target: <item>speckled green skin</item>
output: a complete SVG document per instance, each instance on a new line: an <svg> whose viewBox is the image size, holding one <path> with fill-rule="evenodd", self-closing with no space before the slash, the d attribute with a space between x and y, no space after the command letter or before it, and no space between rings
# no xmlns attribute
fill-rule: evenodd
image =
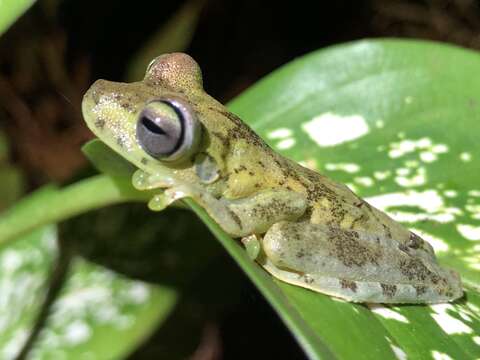
<svg viewBox="0 0 480 360"><path fill-rule="evenodd" d="M83 113L89 128L104 142L139 168L134 178L134 185L140 189L160 189L150 203L151 209L160 210L175 200L190 197L197 201L224 230L232 236L260 242L260 252L256 259L272 275L284 281L351 301L363 302L410 303L430 303L451 301L463 295L459 276L454 272L440 267L429 244L357 196L346 187L277 154L241 120L203 90L201 72L196 62L186 54L174 53L160 56L151 63L143 81L127 84L97 80L84 96ZM138 143L135 133L138 115L147 102L164 97L178 98L188 103L202 127L200 145L194 154L173 163L161 162L147 155ZM207 166L199 166L200 158L209 160Z"/></svg>

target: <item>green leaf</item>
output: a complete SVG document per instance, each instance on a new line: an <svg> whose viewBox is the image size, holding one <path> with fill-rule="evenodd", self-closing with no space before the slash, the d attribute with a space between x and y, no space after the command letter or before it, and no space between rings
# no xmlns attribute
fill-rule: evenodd
<svg viewBox="0 0 480 360"><path fill-rule="evenodd" d="M98 139L94 139L82 146L82 151L85 155L99 172L104 173L112 177L121 177L130 178L133 174L136 168L129 162L112 150L104 143Z"/></svg>
<svg viewBox="0 0 480 360"><path fill-rule="evenodd" d="M25 197L4 212L0 218L0 248L40 226L64 220L87 211L100 208L109 205L129 201L146 201L152 197L152 192L141 192L134 189L131 184L130 179L124 178L114 178L104 175L86 179L61 189L49 186L40 189Z"/></svg>
<svg viewBox="0 0 480 360"><path fill-rule="evenodd" d="M35 3L35 0L4 0L0 2L0 35L6 31L10 25L14 23L16 19L22 15L26 11Z"/></svg>
<svg viewBox="0 0 480 360"><path fill-rule="evenodd" d="M391 40L387 41L363 41L335 47L313 53L286 65L258 83L234 101L229 107L247 122L279 152L350 186L369 201L432 242L442 263L459 271L465 283L466 299L450 304L427 306L367 306L347 303L269 278L240 250L237 242L229 238L194 207L214 231L218 238L276 309L312 359L328 357L325 346L338 358L392 358L404 355L414 358L447 355L453 358L467 358L480 356L480 302L479 245L474 241L480 239L480 146L477 139L480 129L478 119L480 85L473 76L480 71L480 56L475 52L436 43Z"/></svg>

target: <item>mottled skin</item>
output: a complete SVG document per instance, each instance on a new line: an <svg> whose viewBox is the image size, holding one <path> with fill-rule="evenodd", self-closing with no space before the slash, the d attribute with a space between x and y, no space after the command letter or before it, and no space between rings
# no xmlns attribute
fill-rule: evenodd
<svg viewBox="0 0 480 360"><path fill-rule="evenodd" d="M243 238L245 244L257 244L256 260L272 275L284 281L351 301L361 302L410 303L431 303L451 301L463 295L460 279L455 272L440 267L429 244L357 196L344 185L339 184L276 153L240 119L203 91L201 72L196 62L189 55L174 53L160 56L151 63L143 81L127 84L98 80L84 96L83 111L87 123L93 132L108 145L139 168L133 179L134 185L140 189L159 189L159 194L150 201L151 209L160 210L175 200L190 197L197 201L224 230L233 237ZM196 152L174 163L158 160L148 155L139 144L135 132L138 115L149 101L165 97L179 98L188 103L202 126L200 144Z"/></svg>

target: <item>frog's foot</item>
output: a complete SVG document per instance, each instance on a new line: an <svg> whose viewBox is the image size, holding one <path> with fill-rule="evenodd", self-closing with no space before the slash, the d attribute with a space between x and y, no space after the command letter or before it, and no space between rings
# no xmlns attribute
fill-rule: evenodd
<svg viewBox="0 0 480 360"><path fill-rule="evenodd" d="M166 189L163 193L157 194L149 201L148 206L151 210L156 211L161 211L176 201L188 197L190 197L194 199L198 199L199 194L194 191L189 190L187 186L177 186Z"/></svg>
<svg viewBox="0 0 480 360"><path fill-rule="evenodd" d="M251 260L254 260L258 258L261 248L260 241L259 237L255 234L253 234L242 238L241 241L242 243L245 247L247 254Z"/></svg>
<svg viewBox="0 0 480 360"><path fill-rule="evenodd" d="M172 203L176 200L165 195L165 193L155 195L148 203L148 206L150 210L155 211L162 211Z"/></svg>
<svg viewBox="0 0 480 360"><path fill-rule="evenodd" d="M239 224L238 217L234 212L229 209L228 204L215 198L214 196L200 188L190 184L182 184L180 185L176 185L167 189L158 200L160 207L165 205L166 206L178 200L185 198L190 198L207 211L210 216L229 234L235 236L241 232L241 227Z"/></svg>
<svg viewBox="0 0 480 360"><path fill-rule="evenodd" d="M359 231L348 230L322 224L284 222L274 224L265 235L262 241L263 250L266 256L260 260L263 267L273 275L281 280L319 292L356 302L393 303L435 303L451 301L461 297L463 293L460 278L455 272L440 267L436 260L418 253L407 253L400 248L398 242L380 235Z"/></svg>

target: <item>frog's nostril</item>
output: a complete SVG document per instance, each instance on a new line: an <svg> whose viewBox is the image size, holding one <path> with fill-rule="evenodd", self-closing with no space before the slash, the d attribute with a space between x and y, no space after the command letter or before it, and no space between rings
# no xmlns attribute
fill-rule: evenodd
<svg viewBox="0 0 480 360"><path fill-rule="evenodd" d="M104 95L109 93L109 88L108 86L110 82L106 80L100 79L96 81L95 81L92 85L88 91L88 93L96 105L100 102L101 99Z"/></svg>
<svg viewBox="0 0 480 360"><path fill-rule="evenodd" d="M99 93L93 89L89 89L91 90L86 94L90 95L91 98L95 104L96 105L98 105L100 96L99 97Z"/></svg>

